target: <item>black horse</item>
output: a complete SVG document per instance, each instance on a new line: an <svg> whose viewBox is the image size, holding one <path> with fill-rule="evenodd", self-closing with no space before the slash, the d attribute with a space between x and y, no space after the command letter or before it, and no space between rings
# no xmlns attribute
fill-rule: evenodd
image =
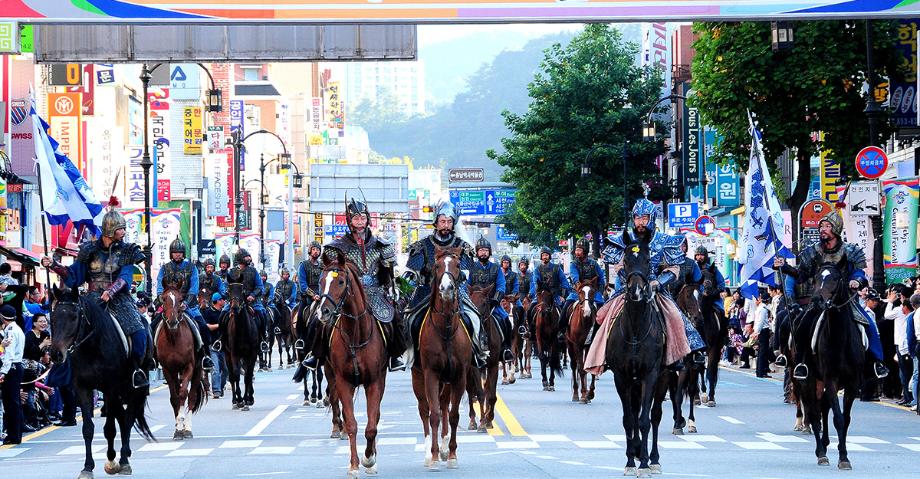
<svg viewBox="0 0 920 479"><path fill-rule="evenodd" d="M288 305L285 299L279 297L271 303L271 310L273 315L272 334L272 342L277 344L279 359L279 369L283 368L285 364L284 359L286 353L287 363L288 368L293 366L293 356L291 351L293 340L292 327L291 322L292 310ZM273 351L271 347L268 356L268 367L271 368Z"/></svg>
<svg viewBox="0 0 920 479"><path fill-rule="evenodd" d="M806 318L800 327L814 326L796 334L810 333L813 356L805 358L811 372L802 387L804 411L816 440L816 454L819 465L829 465L827 450L829 443L829 412L833 410L833 424L837 432L839 457L838 468L844 470L852 469L847 453L846 442L853 404L858 395L864 372L867 340L866 334L854 320L852 306L857 294L850 292L848 277L843 273L848 269L845 255L838 263L826 263L821 266L816 277L817 293L805 317L817 318L813 323ZM844 393L842 407L837 393L842 389Z"/></svg>
<svg viewBox="0 0 920 479"><path fill-rule="evenodd" d="M147 440L155 440L144 415L149 390L145 388L134 388L131 381L134 367L126 340L116 327L110 313L92 299L79 296L74 290L52 286L53 303L51 322L54 333L52 359L57 366L68 359L72 372L72 382L84 420L82 430L86 453L84 467L78 479L92 479L95 465L92 455L92 444L94 433L93 413L94 407L93 393L96 389L104 394L106 406L106 418L104 433L107 443L105 471L110 474L130 475L132 471L129 459L131 455L130 440L132 426ZM114 446L117 424L120 430L121 438L120 460L115 462L116 453Z"/></svg>
<svg viewBox="0 0 920 479"><path fill-rule="evenodd" d="M641 244L626 244L624 263L626 277L624 294L625 303L620 316L612 327L606 347L606 363L614 372L615 385L623 407L623 424L627 441L625 475L636 475L649 478L652 472L659 473L661 469L658 450L658 429L662 415L662 403L668 387L667 371L663 364L666 348L663 318L655 303L656 299L648 278L650 273L649 253L647 245ZM649 454L648 439L650 427L652 432L652 448ZM640 461L639 470L634 464L637 457Z"/></svg>
<svg viewBox="0 0 920 479"><path fill-rule="evenodd" d="M258 328L254 315L256 314L246 303L242 284L237 283L228 284L230 305L229 311L223 324L226 331L227 344L226 357L233 398L233 409L240 409L247 412L254 403L253 379L255 366L259 353L259 339ZM240 387L240 377L242 373L244 381L245 394Z"/></svg>
<svg viewBox="0 0 920 479"><path fill-rule="evenodd" d="M720 291L717 290L714 277L707 267L703 271L703 290L705 294L701 295L699 303L703 321L696 328L706 344L707 360L705 366L705 376L701 382L701 390L704 396L701 400L706 401L707 407L716 407L715 395L719 372L719 364L722 354L722 349L726 341L728 329L728 324L723 312L718 309L715 304L720 298Z"/></svg>
<svg viewBox="0 0 920 479"><path fill-rule="evenodd" d="M302 365L302 361L306 359L312 344L307 329L307 323L314 303L305 298L296 307L292 334L294 354L298 362L297 369L293 378L294 382L304 382L304 397L303 406L329 407L330 402L329 395L331 391L328 383L324 393L323 384L325 374L322 365L311 371Z"/></svg>

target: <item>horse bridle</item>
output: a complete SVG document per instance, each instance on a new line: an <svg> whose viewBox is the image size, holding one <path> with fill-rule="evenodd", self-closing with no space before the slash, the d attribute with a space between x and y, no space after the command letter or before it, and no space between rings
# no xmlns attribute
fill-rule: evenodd
<svg viewBox="0 0 920 479"><path fill-rule="evenodd" d="M72 354L94 334L95 330L89 320L80 301L65 301L59 300L55 302L58 304L73 306L77 312L78 328L76 333L74 336L78 339L68 347L67 351L68 355ZM89 331L86 335L80 338L85 323Z"/></svg>
<svg viewBox="0 0 920 479"><path fill-rule="evenodd" d="M644 302L651 302L654 298L655 295L650 291L650 282L645 274L641 272L637 271L633 271L628 273L625 279L624 284L626 285L625 288L628 288L629 282L632 277L636 276L642 279L644 284L641 288L642 292L646 294L647 298ZM627 301L629 300L627 296Z"/></svg>
<svg viewBox="0 0 920 479"><path fill-rule="evenodd" d="M440 278L445 274L449 277L454 288L458 290L458 302L459 300L459 285L458 287L459 280L459 276L454 275L451 271L446 270L442 273L437 275L433 275L434 278L438 278L438 286L440 286ZM434 310L433 312L439 314L446 314L445 311ZM432 286L432 293L437 293L437 289Z"/></svg>
<svg viewBox="0 0 920 479"><path fill-rule="evenodd" d="M167 317L164 310L163 314L163 318L166 323L167 328L171 331L177 330L182 319L182 315L186 313L181 310L181 299L179 305L175 305L175 298L172 296L169 298L173 301L174 307L178 309L175 321ZM174 292L173 290L169 292Z"/></svg>
<svg viewBox="0 0 920 479"><path fill-rule="evenodd" d="M839 310L849 305L858 297L858 293L854 292L849 298L849 299L839 304L833 303L833 297L822 302L821 309L826 310L830 309ZM825 267L820 270L826 269Z"/></svg>
<svg viewBox="0 0 920 479"><path fill-rule="evenodd" d="M347 297L352 284L348 271L337 268L329 268L323 270L323 274L327 274L331 273L342 274L345 278L345 287L340 299L337 303L331 294L325 293L321 294L317 306L324 299L328 299L334 306L332 314L335 317L343 316L354 321L357 321L367 315L368 306L366 301L362 312L355 315L348 314L343 309ZM345 332L336 321L333 326L339 333L341 339L348 348L350 357L352 361L354 382L356 386L360 380L360 372L357 357L357 352L367 346L370 342L373 335L373 325L371 331L364 340L356 344L352 342L350 335ZM361 329L359 325L358 330L360 340Z"/></svg>
<svg viewBox="0 0 920 479"><path fill-rule="evenodd" d="M654 304L654 300L655 296L654 292L649 292L650 287L650 283L647 278L642 272L637 271L633 271L628 273L625 280L626 288L628 288L630 278L637 276L643 280L644 284L641 289L644 293L648 293L644 302ZM642 343L651 333L653 320L648 320L648 326L646 332L639 339L637 335L633 335L633 340L625 339L625 342L629 345L635 347ZM631 301L627 293L627 298L624 298L626 302L640 302L638 301ZM623 329L624 321L618 321L621 329Z"/></svg>
<svg viewBox="0 0 920 479"><path fill-rule="evenodd" d="M345 288L341 297L337 303L333 296L327 293L320 294L320 303L324 298L327 299L333 304L334 308L332 313L333 317L342 316L355 321L363 317L367 314L367 305L366 303L362 312L355 315L348 314L343 309L345 301L352 286L352 282L350 277L346 271L335 268L330 268L323 271L324 274L331 272L338 274L342 274L345 278Z"/></svg>

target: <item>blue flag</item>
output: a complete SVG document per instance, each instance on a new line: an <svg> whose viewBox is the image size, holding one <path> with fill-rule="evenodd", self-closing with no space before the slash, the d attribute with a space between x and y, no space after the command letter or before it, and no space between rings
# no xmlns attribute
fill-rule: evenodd
<svg viewBox="0 0 920 479"><path fill-rule="evenodd" d="M34 99L32 99L30 113L33 124L33 134L37 166L41 174L41 192L47 218L51 225L65 224L69 219L76 226L85 226L95 237L100 237L102 220L105 213L103 207L75 165L60 149L59 143L48 134L49 125L37 115Z"/></svg>
<svg viewBox="0 0 920 479"><path fill-rule="evenodd" d="M745 215L739 247L740 294L746 298L754 298L758 293L760 283L776 286L779 284L772 264L777 256L789 258L794 256L788 247L782 243L782 234L784 223L780 207L761 148L762 135L751 123L752 145L749 166L746 176L744 196L745 200Z"/></svg>

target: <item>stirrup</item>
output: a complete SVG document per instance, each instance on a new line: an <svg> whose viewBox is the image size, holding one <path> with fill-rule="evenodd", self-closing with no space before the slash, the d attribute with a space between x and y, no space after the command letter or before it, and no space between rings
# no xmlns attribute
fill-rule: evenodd
<svg viewBox="0 0 920 479"><path fill-rule="evenodd" d="M389 371L393 372L396 371L402 371L406 370L406 364L401 361L399 357L392 357L389 362Z"/></svg>
<svg viewBox="0 0 920 479"><path fill-rule="evenodd" d="M147 373L143 370L137 367L132 375L132 387L136 389L140 389L149 386L149 380L147 377Z"/></svg>
<svg viewBox="0 0 920 479"><path fill-rule="evenodd" d="M275 326L273 331L275 335L280 335L282 332L280 328L280 327Z"/></svg>
<svg viewBox="0 0 920 479"><path fill-rule="evenodd" d="M795 367L793 371L793 377L794 379L803 381L806 380L809 374L809 370L807 365L803 363L798 363Z"/></svg>
<svg viewBox="0 0 920 479"><path fill-rule="evenodd" d="M201 362L202 370L205 372L209 373L213 371L214 367L213 361L208 357L203 357Z"/></svg>
<svg viewBox="0 0 920 479"><path fill-rule="evenodd" d="M523 335L527 333L527 330L525 326L521 325L518 329L518 334Z"/></svg>
<svg viewBox="0 0 920 479"><path fill-rule="evenodd" d="M264 340L260 342L260 349L262 353L266 353L270 351L270 348L268 342Z"/></svg>
<svg viewBox="0 0 920 479"><path fill-rule="evenodd" d="M301 339L297 339L294 344L294 348L299 351L303 350L305 347L305 342Z"/></svg>
<svg viewBox="0 0 920 479"><path fill-rule="evenodd" d="M875 362L873 366L873 371L878 379L882 379L888 376L889 372L887 368L883 363L879 362Z"/></svg>
<svg viewBox="0 0 920 479"><path fill-rule="evenodd" d="M222 347L222 345L221 340L217 340L212 343L210 347L212 351L219 352L221 351Z"/></svg>
<svg viewBox="0 0 920 479"><path fill-rule="evenodd" d="M505 349L502 354L502 358L503 362L510 362L514 360L514 356L510 349Z"/></svg>
<svg viewBox="0 0 920 479"><path fill-rule="evenodd" d="M774 362L777 366L784 367L787 365L787 360L784 354L779 354L776 358Z"/></svg>
<svg viewBox="0 0 920 479"><path fill-rule="evenodd" d="M301 363L302 366L311 371L315 371L318 366L318 359L314 356L310 355L307 359L306 357Z"/></svg>

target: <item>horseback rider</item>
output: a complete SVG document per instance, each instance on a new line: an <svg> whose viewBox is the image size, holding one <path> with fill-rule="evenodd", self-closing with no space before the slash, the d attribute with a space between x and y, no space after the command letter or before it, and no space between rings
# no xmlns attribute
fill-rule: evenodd
<svg viewBox="0 0 920 479"><path fill-rule="evenodd" d="M436 205L433 224L435 231L430 235L410 245L406 267L419 275L419 283L409 301L409 306L406 312L408 324L413 332L418 331L424 318L427 314L431 297L431 277L436 261L435 252L436 248L460 248L462 251L459 259L461 272L469 272L474 262L472 247L454 233L458 217L453 205L448 201L443 201ZM475 365L480 368L484 366L489 353L486 348L487 342L483 341L479 314L469 298L467 288L459 287L461 317L471 337ZM409 348L408 353L411 365L414 350Z"/></svg>
<svg viewBox="0 0 920 479"><path fill-rule="evenodd" d="M576 243L574 251L575 259L571 262L569 275L571 284L576 284L580 281L590 281L597 278L597 287L594 294L593 303L595 307L595 312L604 304L603 292L606 282L604 271L596 260L588 256L589 249L589 241L585 238L581 238ZM562 336L568 329L568 323L572 306L579 300L578 291L571 289L566 300L560 322ZM597 327L592 326L585 344L590 345Z"/></svg>
<svg viewBox="0 0 920 479"><path fill-rule="evenodd" d="M518 262L518 269L519 273L518 275L519 291L524 295L530 297L530 293L532 280L532 276L529 270L529 259L522 256ZM517 304L522 305L520 297Z"/></svg>
<svg viewBox="0 0 920 479"><path fill-rule="evenodd" d="M476 244L476 254L479 261L473 263L469 272L467 283L468 288L477 287L485 289L493 288L492 298L488 298L487 310L491 310L491 315L496 324L501 335L502 361L510 361L514 359L510 349L512 329L508 314L505 310L499 307L500 302L506 293L506 286L505 276L500 267L490 260L492 251L491 245L487 239L481 236Z"/></svg>
<svg viewBox="0 0 920 479"><path fill-rule="evenodd" d="M564 302L563 297L568 294L572 289L570 284L560 265L551 262L552 256L552 252L549 247L543 246L540 251L541 264L537 265L533 272L530 288L530 295L533 300L528 316L528 322L533 325L533 319L536 313L536 306L539 300L538 294L543 291L549 291L553 294L554 302L557 309L562 307ZM558 339L560 342L564 341L565 335L564 331L560 329L558 332ZM563 316L561 309L559 309L560 324Z"/></svg>
<svg viewBox="0 0 920 479"><path fill-rule="evenodd" d="M703 277L699 264L695 261L690 261L684 260L679 266L679 270L674 280L669 283L669 289L671 296L676 298L685 285L702 285ZM685 256L687 256L688 250L688 244L685 237L680 244L680 249Z"/></svg>
<svg viewBox="0 0 920 479"><path fill-rule="evenodd" d="M715 311L716 317L720 323L725 319L724 302L721 293L726 290L726 286L724 277L721 272L711 260L710 257L711 252L704 246L700 245L695 250L693 263L697 265L701 273L702 281L696 284L700 284L700 292L703 299L711 300Z"/></svg>
<svg viewBox="0 0 920 479"><path fill-rule="evenodd" d="M179 291L183 296L185 301L181 307L190 318L194 320L196 327L190 328L195 338L195 342L199 349L198 353L202 358L202 369L206 372L210 372L213 368L213 363L210 357L210 350L202 339L210 336L207 325L200 311L198 302L199 282L198 269L185 256L187 251L184 244L178 236L169 246L170 261L161 266L158 274L156 290L159 299L165 290L165 285L180 285ZM152 329L155 335L163 314L155 314L152 324Z"/></svg>
<svg viewBox="0 0 920 479"><path fill-rule="evenodd" d="M323 266L319 258L322 252L322 245L316 241L312 241L308 251L308 256L300 264L298 269L297 282L299 294L299 306L302 310L304 315L305 334L303 338L299 338L296 344L305 344L308 351L308 357L303 362L302 366L314 369L318 366L318 361L309 352L314 342L316 325L309 313L314 303L320 299L319 292L319 280L322 274ZM303 345L298 348L303 349Z"/></svg>
<svg viewBox="0 0 920 479"><path fill-rule="evenodd" d="M242 294L255 313L255 317L261 349L264 353L268 351L267 334L267 313L261 300L265 289L260 276L252 265L252 258L246 249L240 248L234 255L235 266L227 272L227 284L242 284ZM228 311L230 307L229 301L224 307L224 311Z"/></svg>
<svg viewBox="0 0 920 479"><path fill-rule="evenodd" d="M297 303L297 294L298 290L297 285L294 281L290 279L290 272L287 267L283 267L280 272L281 278L276 285L274 290L273 301L276 303L283 300L291 310L294 310Z"/></svg>
<svg viewBox="0 0 920 479"><path fill-rule="evenodd" d="M262 301L264 306L269 307L273 305L272 302L274 297L275 291L275 286L268 281L268 275L266 271L262 270L260 273L260 277L263 283L264 293L262 297Z"/></svg>
<svg viewBox="0 0 920 479"><path fill-rule="evenodd" d="M225 284L227 281L227 275L231 266L231 260L229 256L224 253L220 258L218 264L220 269L215 273Z"/></svg>
<svg viewBox="0 0 920 479"><path fill-rule="evenodd" d="M132 300L128 287L131 283L135 264L141 263L147 259L137 244L124 242L126 222L121 213L112 209L105 214L102 224L102 237L97 240L82 243L73 265L65 266L46 256L41 259L41 264L55 272L69 288L75 289L87 283L88 287L87 295L92 301L107 303L107 309L118 322L123 332L131 340L130 357L133 363L132 385L136 388L144 388L149 386L147 371L152 368L151 362L145 360L149 335L144 318L139 313Z"/></svg>
<svg viewBox="0 0 920 479"><path fill-rule="evenodd" d="M215 273L215 268L214 259L208 258L204 263L204 274L199 276L199 290L208 290L212 295L216 292L222 292L225 290L224 285L225 281L221 278L219 274Z"/></svg>
<svg viewBox="0 0 920 479"><path fill-rule="evenodd" d="M656 230L657 206L646 198L640 198L635 204L632 211L633 226L617 236L607 237L608 244L603 253L606 263L614 265L617 277L615 281L615 294L611 299L615 313L610 320L615 321L625 299L623 293L625 281L624 260L627 244L643 243L648 249L650 257L650 285L653 291L657 291L656 301L665 320L669 342L674 341L668 348L672 352L669 356L672 361L667 365L675 369L682 368L681 358L688 353L693 353L692 360L698 364L704 364L704 358L701 352L706 346L700 335L680 310L668 292L668 284L675 279L681 263L688 259L679 246L684 238L680 236L671 236ZM603 322L607 318L599 318Z"/></svg>
<svg viewBox="0 0 920 479"><path fill-rule="evenodd" d="M520 292L520 286L519 275L511 269L512 263L512 259L507 255L503 255L500 262L501 273L504 277L505 281L505 297L512 296L516 306L521 307Z"/></svg>
<svg viewBox="0 0 920 479"><path fill-rule="evenodd" d="M816 274L822 265L828 263L838 264L844 257L847 265L844 273L849 279L848 286L852 289L859 289L861 280L867 279L864 270L867 264L864 252L857 244L843 242L842 238L843 222L837 211L831 211L819 221L819 241L802 250L797 257L797 268L786 264L785 259L778 256L774 261L774 267L794 279L801 296L810 296L814 291ZM800 380L806 380L810 371L805 363L812 353L810 344L818 314L813 314L816 310L814 300L799 318L792 330L796 347L796 365L793 371L793 378ZM875 359L874 372L879 379L888 376L888 370L883 363L883 351L877 325L873 317L867 314L857 301L851 301L852 317L858 322L864 325L869 344L869 351ZM785 366L788 360L781 354L776 361L776 365Z"/></svg>
<svg viewBox="0 0 920 479"><path fill-rule="evenodd" d="M405 349L404 329L401 323L401 314L396 310L393 298L396 296L394 270L396 263L396 251L392 245L374 235L369 227L370 214L365 203L351 199L345 206L346 221L348 234L326 245L324 253L326 258L335 261L340 254L357 268L366 294L369 308L375 318L383 329L390 359L389 369L393 371L404 370L406 365L399 359ZM315 367L317 358L325 355L325 344L319 345L325 335L316 335L313 352L314 360L311 364L304 364L308 367Z"/></svg>

